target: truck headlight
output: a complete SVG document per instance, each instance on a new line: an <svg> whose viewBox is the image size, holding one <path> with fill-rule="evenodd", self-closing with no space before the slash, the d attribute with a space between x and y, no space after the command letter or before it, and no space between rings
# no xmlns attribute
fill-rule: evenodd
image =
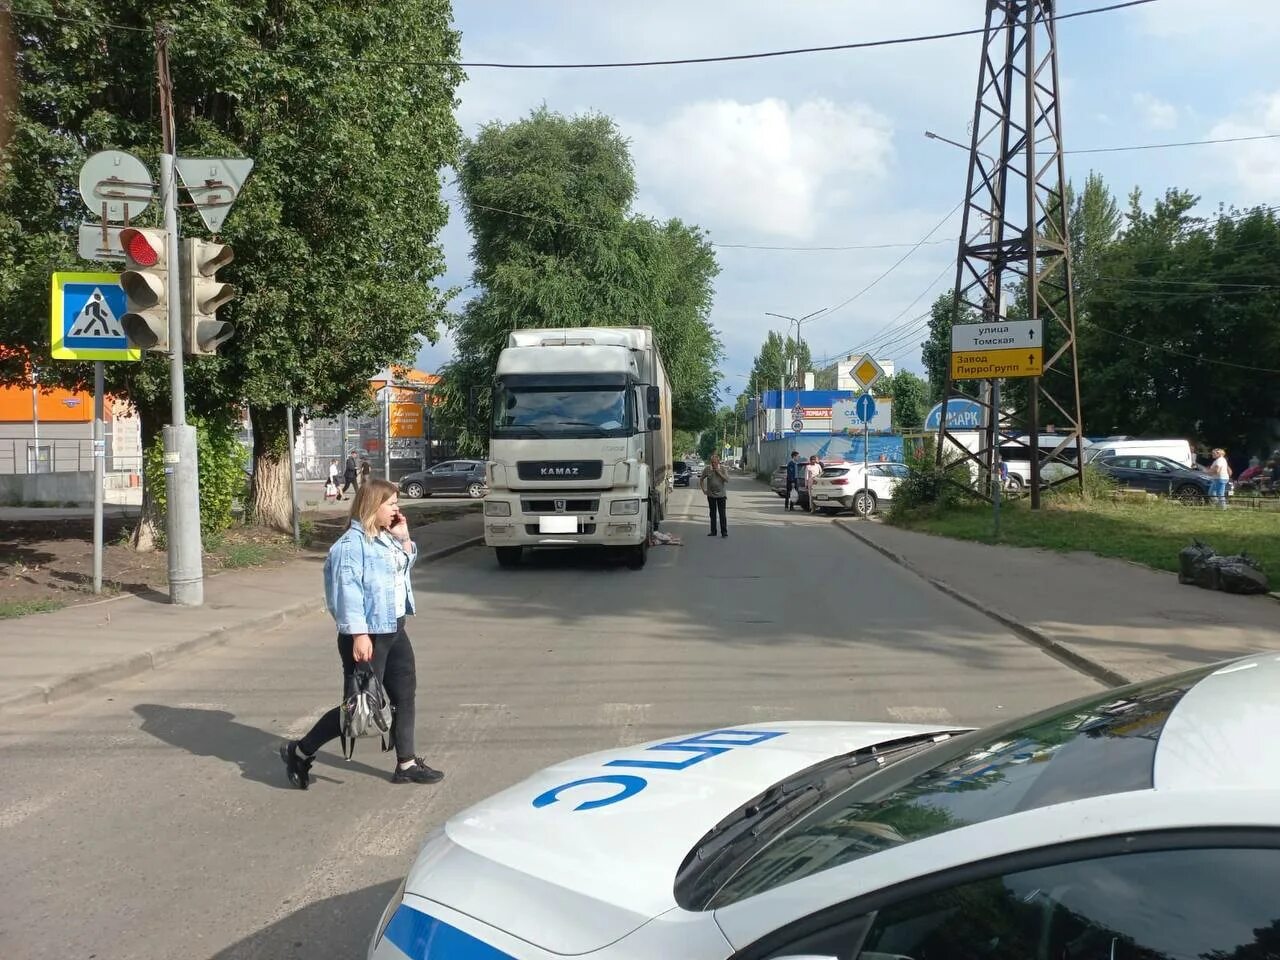
<svg viewBox="0 0 1280 960"><path fill-rule="evenodd" d="M488 517L511 517L511 507L509 503L504 501L500 501L486 500L484 506L484 515Z"/></svg>
<svg viewBox="0 0 1280 960"><path fill-rule="evenodd" d="M639 499L626 499L612 502L610 506L610 514L615 516L624 515L636 515L639 513L640 503Z"/></svg>

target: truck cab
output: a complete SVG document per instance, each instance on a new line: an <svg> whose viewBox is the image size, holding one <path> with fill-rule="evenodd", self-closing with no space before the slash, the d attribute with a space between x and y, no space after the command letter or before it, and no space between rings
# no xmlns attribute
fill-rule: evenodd
<svg viewBox="0 0 1280 960"><path fill-rule="evenodd" d="M513 332L498 361L493 395L484 536L502 566L518 566L526 549L593 545L620 548L634 568L645 565L650 536L665 514L670 470L670 388L649 328L587 328L560 330L522 330Z"/></svg>

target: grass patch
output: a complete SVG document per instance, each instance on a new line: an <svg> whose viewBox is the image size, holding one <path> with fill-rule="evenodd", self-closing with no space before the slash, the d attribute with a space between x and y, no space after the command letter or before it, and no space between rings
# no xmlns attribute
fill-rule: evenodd
<svg viewBox="0 0 1280 960"><path fill-rule="evenodd" d="M242 543L229 546L222 552L224 568L231 569L259 566L267 562L275 556L275 552L267 547L256 543Z"/></svg>
<svg viewBox="0 0 1280 960"><path fill-rule="evenodd" d="M36 599L34 600L0 601L0 619L7 619L21 617L33 614L49 612L59 609L66 605L64 601L52 599Z"/></svg>
<svg viewBox="0 0 1280 960"><path fill-rule="evenodd" d="M1024 501L1002 505L1000 544L1065 551L1085 551L1101 556L1130 560L1160 570L1177 571L1178 552L1196 538L1223 555L1244 551L1259 561L1274 583L1280 579L1280 514L1267 511L1231 510L1184 506L1167 502L1115 503L1107 501L1071 501L1049 504L1033 513ZM986 504L955 507L939 515L911 514L894 518L897 524L909 529L955 538L993 543L992 508Z"/></svg>

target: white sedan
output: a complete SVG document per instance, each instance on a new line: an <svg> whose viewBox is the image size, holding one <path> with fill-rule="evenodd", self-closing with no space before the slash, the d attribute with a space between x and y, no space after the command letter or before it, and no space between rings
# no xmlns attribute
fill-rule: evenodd
<svg viewBox="0 0 1280 960"><path fill-rule="evenodd" d="M867 516L875 513L882 503L892 500L895 489L908 474L908 468L904 463L890 462L872 462L865 469L862 463L844 463L825 465L822 474L814 481L812 493L814 509L821 510L851 509L859 516Z"/></svg>
<svg viewBox="0 0 1280 960"><path fill-rule="evenodd" d="M548 960L568 956L616 960L1002 960L1216 958L1239 960L1275 957L1280 936L1280 655L1272 653L1118 689L980 731L875 723L784 722L719 729L560 763L452 818L427 841L380 923L369 951L374 960Z"/></svg>

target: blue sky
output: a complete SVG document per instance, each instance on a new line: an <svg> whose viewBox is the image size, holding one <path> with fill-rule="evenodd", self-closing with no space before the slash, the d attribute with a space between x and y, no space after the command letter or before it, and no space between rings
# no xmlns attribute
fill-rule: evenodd
<svg viewBox="0 0 1280 960"><path fill-rule="evenodd" d="M966 142L976 84L980 36L910 45L723 64L588 71L508 71L474 68L460 91L459 121L468 137L485 121L515 121L542 104L568 115L593 110L612 116L631 141L639 190L637 212L697 223L717 242L799 247L916 243L963 198L967 153L923 136L925 129ZM1272 67L1280 39L1279 0L1158 0L1145 6L1066 21L1058 26L1064 134L1068 150L1280 133L1280 78ZM890 5L866 0L648 0L644 4L575 0L455 0L455 16L465 60L557 62L680 58L851 42L981 27L983 0L906 0ZM773 251L721 248L713 320L725 345L724 384L737 390L773 320L765 312L801 315L848 300L908 251L899 247L875 250ZM1280 203L1280 140L1068 157L1068 176L1079 184L1091 169L1101 173L1123 205L1136 185L1149 200L1175 185L1200 195L1203 208ZM865 347L895 319L919 315L951 282L960 219L957 213L922 247L865 295L803 328L815 359ZM470 295L470 239L451 186L452 216L442 238L449 266L441 285L464 287L459 303ZM918 372L921 335L909 324L882 354ZM419 354L419 367L433 372L453 354L448 336ZM1061 14L1103 5L1105 0L1061 0Z"/></svg>

